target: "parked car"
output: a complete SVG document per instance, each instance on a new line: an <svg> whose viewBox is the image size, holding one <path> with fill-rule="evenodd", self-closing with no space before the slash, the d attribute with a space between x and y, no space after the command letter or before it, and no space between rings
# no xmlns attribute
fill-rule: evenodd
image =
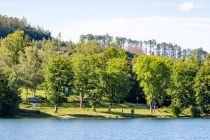
<svg viewBox="0 0 210 140"><path fill-rule="evenodd" d="M37 103L41 101L35 98L28 98L27 97L26 102L33 103Z"/></svg>

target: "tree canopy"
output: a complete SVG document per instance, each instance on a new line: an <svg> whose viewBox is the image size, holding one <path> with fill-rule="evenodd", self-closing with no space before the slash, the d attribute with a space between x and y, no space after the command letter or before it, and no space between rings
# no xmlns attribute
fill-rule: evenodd
<svg viewBox="0 0 210 140"><path fill-rule="evenodd" d="M40 27L33 27L26 22L28 21L24 18L20 19L15 17L11 17L5 16L0 15L0 38L3 38L7 36L7 35L12 33L16 31L17 30L23 30L29 37L29 39L34 40L40 40L47 39L51 39L51 34L50 32L45 30Z"/></svg>

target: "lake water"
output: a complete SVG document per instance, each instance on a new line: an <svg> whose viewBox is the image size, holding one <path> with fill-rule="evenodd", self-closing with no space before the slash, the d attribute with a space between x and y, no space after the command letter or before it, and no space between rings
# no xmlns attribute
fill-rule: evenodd
<svg viewBox="0 0 210 140"><path fill-rule="evenodd" d="M210 140L210 119L147 119L141 118L143 119L103 120L69 120L47 119L0 119L0 140L145 140L206 140Z"/></svg>

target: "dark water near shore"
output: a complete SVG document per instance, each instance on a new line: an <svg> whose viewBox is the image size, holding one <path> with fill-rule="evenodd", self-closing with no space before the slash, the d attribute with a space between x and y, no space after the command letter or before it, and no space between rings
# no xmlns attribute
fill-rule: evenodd
<svg viewBox="0 0 210 140"><path fill-rule="evenodd" d="M210 119L147 119L143 119L113 120L69 120L47 119L0 119L0 140L143 140L194 140L210 140Z"/></svg>

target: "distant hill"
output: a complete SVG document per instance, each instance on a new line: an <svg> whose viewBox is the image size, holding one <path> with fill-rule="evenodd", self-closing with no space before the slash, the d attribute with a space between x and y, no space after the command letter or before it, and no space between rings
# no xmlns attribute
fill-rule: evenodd
<svg viewBox="0 0 210 140"><path fill-rule="evenodd" d="M51 37L51 33L49 31L45 30L40 27L33 27L29 24L27 22L25 18L20 19L15 17L11 17L5 16L0 15L0 38L4 38L5 37L9 34L14 32L15 30L20 29L24 31L29 37L30 39L39 40L46 39L50 39Z"/></svg>

